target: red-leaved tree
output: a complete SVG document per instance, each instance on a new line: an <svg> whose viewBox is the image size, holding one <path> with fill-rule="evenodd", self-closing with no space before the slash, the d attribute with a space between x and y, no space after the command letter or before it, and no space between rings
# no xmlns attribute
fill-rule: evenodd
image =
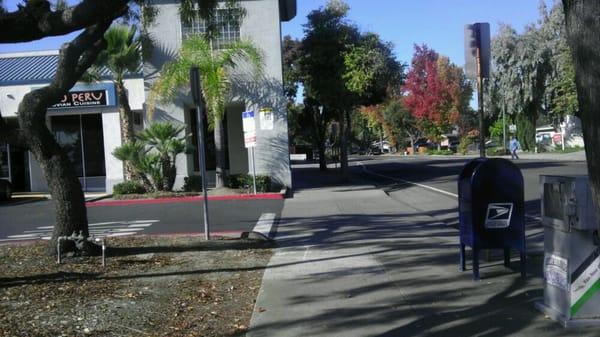
<svg viewBox="0 0 600 337"><path fill-rule="evenodd" d="M451 63L447 57L441 56L436 52L425 45L415 45L415 52L413 56L410 69L403 87L404 97L404 103L415 118L421 131L431 139L438 142L443 134L449 132L458 120L460 114L468 101L465 96L470 96L470 91L461 68Z"/></svg>

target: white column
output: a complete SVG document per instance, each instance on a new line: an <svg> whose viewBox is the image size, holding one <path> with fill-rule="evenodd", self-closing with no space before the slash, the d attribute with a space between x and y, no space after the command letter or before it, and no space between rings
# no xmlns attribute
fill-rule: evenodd
<svg viewBox="0 0 600 337"><path fill-rule="evenodd" d="M113 189L113 185L124 181L124 176L123 163L112 155L113 150L121 145L121 141L119 117L119 112L110 112L108 113L102 113L102 120L104 144L105 163L106 173L106 193L112 193Z"/></svg>

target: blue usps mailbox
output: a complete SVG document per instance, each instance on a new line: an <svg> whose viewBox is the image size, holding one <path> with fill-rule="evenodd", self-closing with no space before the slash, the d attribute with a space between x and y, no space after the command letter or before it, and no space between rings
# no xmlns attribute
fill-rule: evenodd
<svg viewBox="0 0 600 337"><path fill-rule="evenodd" d="M511 249L515 249L520 253L521 265L521 276L525 277L526 252L524 206L524 188L523 177L518 167L508 160L499 158L477 158L467 163L462 170L458 180L460 245L460 268L462 272L466 269L465 254L465 246L471 247L473 252L473 276L475 280L479 280L479 252L483 249L504 249L504 265L509 266Z"/></svg>

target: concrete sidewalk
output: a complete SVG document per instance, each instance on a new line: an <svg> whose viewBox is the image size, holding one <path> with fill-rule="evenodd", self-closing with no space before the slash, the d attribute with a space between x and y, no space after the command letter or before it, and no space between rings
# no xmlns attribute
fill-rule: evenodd
<svg viewBox="0 0 600 337"><path fill-rule="evenodd" d="M295 195L293 199L286 200L277 235L278 247L266 270L253 315L248 336L526 336L599 336L598 330L565 330L534 309L534 302L542 297L541 260L539 254L530 256L528 280L521 280L518 273L518 259L513 259L513 270L504 269L501 258L488 262L482 262L482 282L472 282L470 272L458 272L458 231L439 220L448 216L443 210L429 210L432 203L448 204L447 197L416 187L406 186L404 199L393 200L380 190L366 184L337 184L334 173L320 174L316 169L305 166L294 170Z"/></svg>
<svg viewBox="0 0 600 337"><path fill-rule="evenodd" d="M586 161L585 151L580 151L568 153L550 152L537 153L523 152L520 151L517 153L520 159L533 160L538 160L542 161L546 160L557 161ZM422 157L439 158L458 158L462 157L467 158L478 158L480 154L476 153L472 153L465 155L455 154L450 156L446 155L418 155ZM511 159L511 155L505 155L501 156L488 156L491 158L500 158ZM397 154L385 155L383 156L403 156L398 153Z"/></svg>

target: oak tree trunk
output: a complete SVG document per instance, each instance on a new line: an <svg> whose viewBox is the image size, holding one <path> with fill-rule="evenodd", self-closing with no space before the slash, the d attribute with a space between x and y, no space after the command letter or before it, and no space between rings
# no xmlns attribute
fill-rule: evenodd
<svg viewBox="0 0 600 337"><path fill-rule="evenodd" d="M43 96L34 91L25 97L19 107L18 121L23 133L26 145L39 163L45 176L56 212L54 228L50 245L50 253L54 249L56 240L60 236L68 236L74 233L89 236L88 228L87 213L84 196L81 185L71 162L64 151L59 145L52 134L46 126L45 119L36 116L45 116L46 110L49 105ZM64 251L74 250L73 244L68 243ZM95 253L90 245L86 247L87 253Z"/></svg>
<svg viewBox="0 0 600 337"><path fill-rule="evenodd" d="M323 141L322 141L318 143L319 157L319 170L321 171L325 171L327 170L326 151L325 145Z"/></svg>
<svg viewBox="0 0 600 337"><path fill-rule="evenodd" d="M576 75L576 83L579 108L577 116L581 119L584 139L588 171L597 218L600 219L600 40L599 36L600 28L600 0L563 0L566 22L567 38L573 58Z"/></svg>
<svg viewBox="0 0 600 337"><path fill-rule="evenodd" d="M339 125L340 125L339 131L340 141L340 173L343 178L347 178L348 172L348 164L347 141L347 132L346 113L342 112L340 115L340 121Z"/></svg>

